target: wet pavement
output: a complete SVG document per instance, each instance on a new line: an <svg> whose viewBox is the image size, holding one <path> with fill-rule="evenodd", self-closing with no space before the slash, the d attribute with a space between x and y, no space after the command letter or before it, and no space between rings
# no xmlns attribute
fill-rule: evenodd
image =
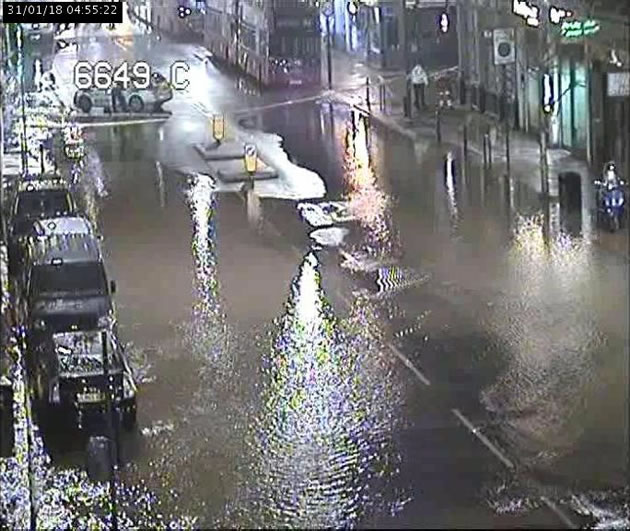
<svg viewBox="0 0 630 531"><path fill-rule="evenodd" d="M317 100L258 111L239 133L260 142L273 160L283 157L276 134L288 154L289 184L268 185L261 203L265 224L259 232L249 228L244 194L216 191L210 178L185 176L189 169L202 166L193 144L208 140L208 115L278 101L278 94L261 99L237 90L237 82L194 58L190 47L135 36L134 43L97 40L81 52L92 58L150 59L160 69L182 56L191 62L191 88L166 105L173 115L166 123L88 129L89 171L83 171L84 207L103 232L109 273L118 283L117 305L121 334L140 376L138 432L124 435L122 482L132 494L134 485L153 493L146 512L195 518L197 526L290 527L559 527L590 513L599 522L627 522L628 404L628 261L594 244L587 230L574 238L561 231L560 213L552 206L547 221L552 233L545 238L543 209L535 191L525 183L485 176L473 161L466 172L445 173L444 158L454 147L423 137L414 142L381 128L370 129L346 105ZM343 268L338 248L312 244L294 200L319 199L314 174L325 184L327 199L348 199L358 220L348 223L344 252L394 258L397 264L379 280L384 292L375 297L375 278ZM69 471L83 466L81 453L66 450L69 435L45 436L56 464ZM58 79L67 83L75 56L57 57Z"/></svg>

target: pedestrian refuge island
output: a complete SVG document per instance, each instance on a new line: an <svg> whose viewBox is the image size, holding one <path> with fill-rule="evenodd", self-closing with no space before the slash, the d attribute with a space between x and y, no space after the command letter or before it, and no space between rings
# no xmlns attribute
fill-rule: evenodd
<svg viewBox="0 0 630 531"><path fill-rule="evenodd" d="M257 157L256 170L252 172L248 172L244 162L245 144L239 141L229 141L227 142L216 142L210 145L196 144L195 149L206 163L209 169L209 173L224 183L253 182L257 181L274 179L278 177L278 172Z"/></svg>

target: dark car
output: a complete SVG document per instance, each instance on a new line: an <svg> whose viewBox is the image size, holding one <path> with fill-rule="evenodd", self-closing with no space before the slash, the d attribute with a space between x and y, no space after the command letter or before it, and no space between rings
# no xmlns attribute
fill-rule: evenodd
<svg viewBox="0 0 630 531"><path fill-rule="evenodd" d="M118 415L125 429L132 429L136 422L136 399L137 387L123 347L112 330L96 329L95 330L62 332L50 334L33 349L30 354L29 365L35 389L38 406L47 409L49 414L52 409L77 423L79 427L83 427L89 422L102 420L107 411L108 393L110 406Z"/></svg>
<svg viewBox="0 0 630 531"><path fill-rule="evenodd" d="M16 272L23 260L23 246L32 228L33 223L36 219L65 216L73 216L76 212L76 207L67 183L63 180L58 178L48 178L27 180L22 182L18 185L12 207L9 231L9 243L10 264L12 273Z"/></svg>
<svg viewBox="0 0 630 531"><path fill-rule="evenodd" d="M26 248L25 264L21 281L24 300L23 308L28 325L28 340L36 342L40 335L73 330L87 330L115 326L115 314L112 296L115 291L115 283L108 281L99 241L89 221L79 217L67 217L37 220L33 225L35 234L29 238Z"/></svg>

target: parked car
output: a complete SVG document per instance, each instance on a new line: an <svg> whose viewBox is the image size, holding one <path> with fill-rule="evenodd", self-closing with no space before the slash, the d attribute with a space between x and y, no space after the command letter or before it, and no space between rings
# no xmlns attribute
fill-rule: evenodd
<svg viewBox="0 0 630 531"><path fill-rule="evenodd" d="M22 271L21 285L24 297L23 312L27 321L27 336L30 344L35 344L46 334L76 330L89 330L115 327L115 311L112 297L115 292L115 283L108 281L99 240L88 220L78 217L59 217L35 221L33 235L29 237L25 250L25 266Z"/></svg>
<svg viewBox="0 0 630 531"><path fill-rule="evenodd" d="M111 407L117 412L125 429L132 429L136 422L137 405L136 401L137 387L122 345L112 330L102 329L85 331L74 331L54 333L38 344L31 352L29 360L29 368L34 386L36 400L39 407L56 410L82 427L90 420L99 420L107 411L108 392Z"/></svg>
<svg viewBox="0 0 630 531"><path fill-rule="evenodd" d="M136 78L131 78L130 86L126 89L122 89L121 95L125 105L131 112L138 113L148 110L155 112L159 111L164 103L172 99L173 95L172 88L164 77L158 73L152 73L150 86L146 89L138 89L134 88L140 81ZM111 112L112 108L112 89L101 89L94 88L85 90L79 90L75 93L74 100L74 105L83 112L88 113L95 107L103 108L107 112Z"/></svg>
<svg viewBox="0 0 630 531"><path fill-rule="evenodd" d="M11 272L15 273L22 262L23 245L32 228L34 221L41 218L72 216L76 214L76 206L67 183L58 175L52 175L46 175L41 178L24 180L18 184L11 210L9 229L9 251Z"/></svg>

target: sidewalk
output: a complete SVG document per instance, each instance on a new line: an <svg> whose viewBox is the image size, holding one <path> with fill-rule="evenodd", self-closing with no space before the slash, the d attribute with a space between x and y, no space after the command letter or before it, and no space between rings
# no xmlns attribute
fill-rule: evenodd
<svg viewBox="0 0 630 531"><path fill-rule="evenodd" d="M375 123L398 133L414 142L432 140L437 142L437 124L435 83L430 84L427 93L428 109L418 113L414 107L412 119L404 117L402 102L405 89L402 77L383 84L386 96L384 100L377 87L373 87L369 94L369 107L367 101L367 90L348 92L341 90L334 90L336 99L351 106L370 117ZM491 144L491 176L498 177L506 174L507 166L505 129L496 119L457 104L455 98L455 108L440 112L440 123L441 143L446 147L454 149L456 157L463 158L464 131L466 125L469 157L482 159L484 133L489 132ZM521 131L509 130L510 173L538 192L541 193L540 164L540 153L538 139ZM589 167L587 163L563 149L550 148L548 152L549 166L549 193L552 198L558 196L558 176L560 172L573 171L581 174L583 191L590 190L592 178L597 172Z"/></svg>

